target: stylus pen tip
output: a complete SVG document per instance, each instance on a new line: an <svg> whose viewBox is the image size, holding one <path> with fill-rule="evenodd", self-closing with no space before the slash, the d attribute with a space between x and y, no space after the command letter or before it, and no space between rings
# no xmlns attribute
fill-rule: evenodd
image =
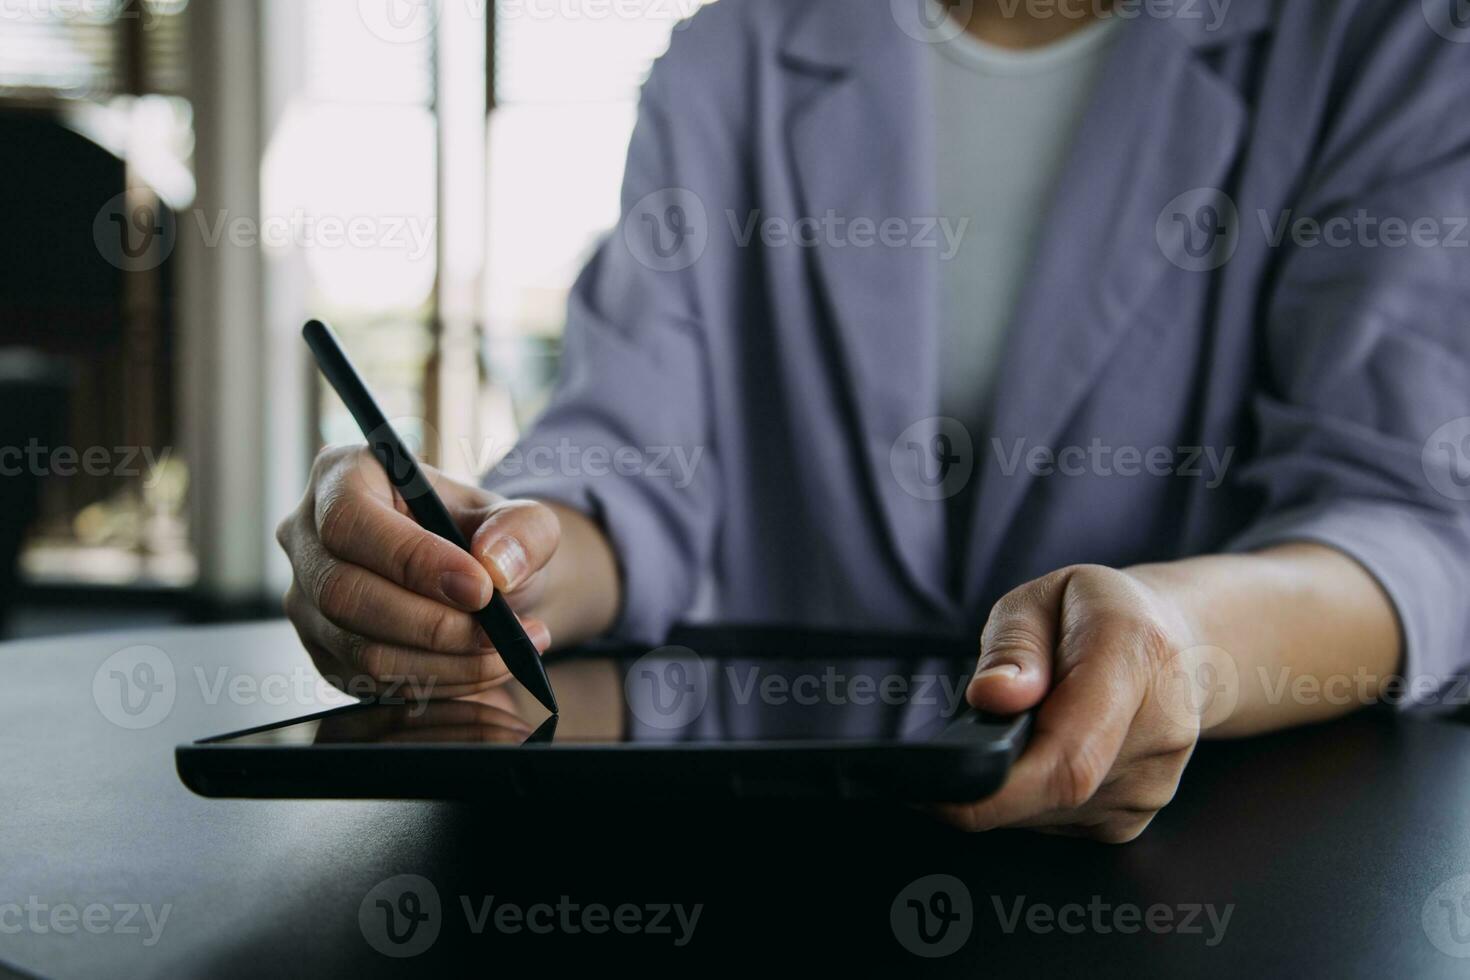
<svg viewBox="0 0 1470 980"><path fill-rule="evenodd" d="M548 682L543 673L524 679L523 684L532 696L553 715L559 714L557 702Z"/></svg>

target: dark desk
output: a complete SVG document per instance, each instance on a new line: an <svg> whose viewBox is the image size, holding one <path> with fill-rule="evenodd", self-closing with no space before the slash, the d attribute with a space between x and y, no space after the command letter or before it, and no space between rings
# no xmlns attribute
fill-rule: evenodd
<svg viewBox="0 0 1470 980"><path fill-rule="evenodd" d="M1277 737L1202 747L1175 802L1140 841L1122 848L1014 832L967 837L936 827L920 814L890 808L769 805L497 810L449 804L213 801L192 796L176 779L171 751L177 742L305 713L313 707L307 662L285 624L88 637L0 646L0 961L46 976L332 974L443 969L467 957L483 972L528 961L669 964L690 959L727 964L856 964L864 975L894 971L987 977L1053 975L1467 976L1470 945L1470 876L1470 728L1372 715ZM672 934L511 933L471 927L490 896L495 906L576 903L566 920L580 928L588 908L633 905L646 923L662 904L702 905L690 943L677 949ZM171 711L153 727L130 730L107 720L94 697L93 682L110 654L136 644L154 644L173 661L176 693ZM963 881L972 907L967 942L945 959L921 959L902 946L889 919L896 897L917 878L942 872ZM358 916L377 883L401 873L422 876L440 900L437 940L415 959L389 959L370 946ZM1205 908L1233 909L1220 941ZM938 913L964 904L952 887L949 905L920 904Z"/></svg>

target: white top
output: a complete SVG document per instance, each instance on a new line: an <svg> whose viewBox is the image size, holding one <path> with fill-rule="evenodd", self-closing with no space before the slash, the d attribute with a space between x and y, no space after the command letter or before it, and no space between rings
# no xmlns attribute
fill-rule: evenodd
<svg viewBox="0 0 1470 980"><path fill-rule="evenodd" d="M940 344L940 414L963 422L978 448L985 432L998 358L1037 244L1038 233L1051 195L1113 39L1123 21L1115 16L1095 23L1047 46L1017 51L988 44L965 32L933 46L938 213L956 229L968 218L957 249L941 251Z"/></svg>

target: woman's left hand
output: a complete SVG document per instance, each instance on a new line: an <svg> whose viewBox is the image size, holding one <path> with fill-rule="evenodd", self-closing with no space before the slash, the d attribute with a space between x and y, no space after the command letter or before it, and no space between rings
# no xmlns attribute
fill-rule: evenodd
<svg viewBox="0 0 1470 980"><path fill-rule="evenodd" d="M1036 708L1032 738L999 792L981 802L940 805L942 817L970 832L1014 825L1119 843L1135 839L1172 798L1200 734L1200 697L1193 681L1210 649L1196 646L1186 613L1135 574L1096 566L1073 566L1018 587L996 604L982 634L980 660L966 698L977 709L1004 716Z"/></svg>

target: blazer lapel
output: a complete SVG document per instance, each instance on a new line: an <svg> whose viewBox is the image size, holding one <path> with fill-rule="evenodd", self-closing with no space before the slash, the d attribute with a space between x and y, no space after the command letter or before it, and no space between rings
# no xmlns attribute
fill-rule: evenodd
<svg viewBox="0 0 1470 980"><path fill-rule="evenodd" d="M808 5L787 40L782 63L806 82L787 122L801 216L880 224L886 219L901 219L906 240L923 232L923 221L935 215L932 134L925 107L929 82L925 46L900 32L885 3L807 0ZM938 609L951 616L958 606L945 584L945 515L942 501L922 498L924 459L894 445L903 433L937 415L937 344L938 264L933 248L875 243L861 245L841 239L806 249L833 330L849 403L860 437L861 464L895 556L910 583ZM919 444L930 444L933 433L910 433Z"/></svg>
<svg viewBox="0 0 1470 980"><path fill-rule="evenodd" d="M1172 267L1155 232L1161 213L1173 195L1224 186L1240 147L1247 111L1239 98L1199 57L1200 48L1222 44L1266 26L1269 11L1264 3L1242 3L1225 27L1210 32L1192 23L1145 17L1125 26L1075 141L1048 213L1035 262L1011 327L997 386L993 427L978 450L980 487L962 589L970 613L985 594L998 550L1034 479L1023 466L1006 475L994 447L1050 445L1059 436L1155 286Z"/></svg>

